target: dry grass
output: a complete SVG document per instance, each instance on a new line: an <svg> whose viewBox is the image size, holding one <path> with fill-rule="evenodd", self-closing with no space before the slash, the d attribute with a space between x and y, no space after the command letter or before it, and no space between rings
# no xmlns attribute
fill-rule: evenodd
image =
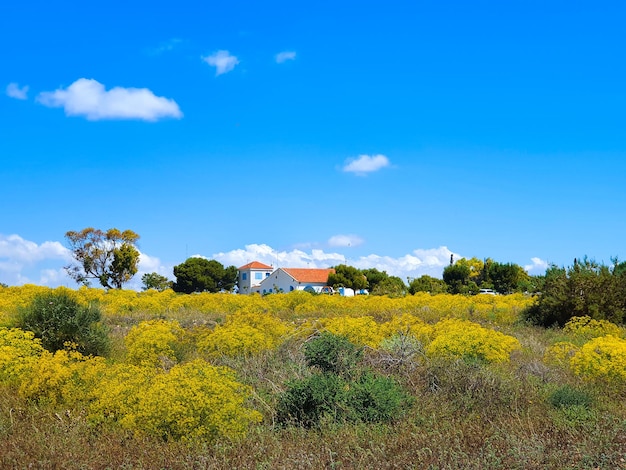
<svg viewBox="0 0 626 470"><path fill-rule="evenodd" d="M508 364L498 365L428 360L418 352L397 357L370 350L366 355L366 364L384 374L392 375L406 387L416 399L412 411L391 425L340 424L326 423L315 429L281 428L273 424L273 411L277 396L288 379L300 376L306 371L298 339L288 342L275 351L248 358L221 359L220 363L234 368L242 381L255 387L254 405L266 418L241 441L196 442L189 444L144 438L126 434L117 429L94 428L88 424L80 410L52 410L24 402L10 389L0 389L0 469L406 469L626 469L626 408L623 404L625 396L607 395L602 388L583 384L566 371L547 367L542 361L543 352L557 332L518 324L510 327L508 333L516 336L524 346ZM584 388L594 399L590 409L555 409L547 399L551 390L564 383ZM122 335L136 319L126 322L117 317L113 335L115 355L124 357ZM183 316L193 324L194 320L188 312Z"/></svg>

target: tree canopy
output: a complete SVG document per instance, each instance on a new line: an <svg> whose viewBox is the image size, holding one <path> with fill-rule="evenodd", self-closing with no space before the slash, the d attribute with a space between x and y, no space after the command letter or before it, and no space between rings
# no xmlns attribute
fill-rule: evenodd
<svg viewBox="0 0 626 470"><path fill-rule="evenodd" d="M155 289L160 292L168 289L172 287L172 282L166 277L155 272L147 273L142 276L143 290Z"/></svg>
<svg viewBox="0 0 626 470"><path fill-rule="evenodd" d="M544 326L551 326L555 324L562 326L574 316L588 316L595 320L608 320L615 323L622 323L626 317L626 264L613 260L613 266L607 266L585 258L579 261L575 260L573 265L568 268L550 266L546 272L541 294L537 299L536 303L524 313L528 321Z"/></svg>
<svg viewBox="0 0 626 470"><path fill-rule="evenodd" d="M327 281L330 286L337 287L344 287L356 290L364 289L368 287L368 282L366 277L361 270L355 267L343 264L341 264L334 267L335 273L330 274Z"/></svg>
<svg viewBox="0 0 626 470"><path fill-rule="evenodd" d="M427 292L433 294L435 294L447 292L447 286L445 282L441 279L436 278L428 275L423 275L418 278L411 280L409 287L409 292L412 296L418 292Z"/></svg>
<svg viewBox="0 0 626 470"><path fill-rule="evenodd" d="M215 260L208 260L204 258L192 257L181 264L174 267L173 271L176 279L172 287L175 292L189 293L196 292L209 292L232 291L237 282L238 272L235 266L224 267L221 263Z"/></svg>
<svg viewBox="0 0 626 470"><path fill-rule="evenodd" d="M97 279L101 286L108 289L113 288L121 289L124 283L128 282L138 271L139 253L135 245L140 236L131 230L121 231L115 228L105 231L89 227L79 231L69 231L65 234L68 244L76 263L64 267L69 275L79 284L90 285L90 279Z"/></svg>

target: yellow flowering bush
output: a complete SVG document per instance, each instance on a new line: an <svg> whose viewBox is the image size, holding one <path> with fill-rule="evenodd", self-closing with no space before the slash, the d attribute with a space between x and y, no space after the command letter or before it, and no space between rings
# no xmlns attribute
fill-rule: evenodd
<svg viewBox="0 0 626 470"><path fill-rule="evenodd" d="M391 320L380 326L381 333L384 338L390 338L398 334L409 334L420 342L425 343L431 340L433 333L433 326L426 323L414 315L410 314L403 314L392 318Z"/></svg>
<svg viewBox="0 0 626 470"><path fill-rule="evenodd" d="M71 406L89 400L91 388L105 369L106 365L104 358L85 356L74 350L59 350L54 353L45 350L30 371L24 375L19 388L20 394L26 398L36 400L40 403L50 404L54 406L58 405Z"/></svg>
<svg viewBox="0 0 626 470"><path fill-rule="evenodd" d="M571 359L570 364L574 373L586 380L595 380L620 387L626 385L626 340L610 335L595 338L584 344L574 355Z"/></svg>
<svg viewBox="0 0 626 470"><path fill-rule="evenodd" d="M617 337L622 336L622 330L616 325L606 320L595 320L588 316L581 316L579 317L573 317L567 322L563 328L564 332L569 333L577 337L590 339L602 336L611 335Z"/></svg>
<svg viewBox="0 0 626 470"><path fill-rule="evenodd" d="M554 344L547 348L544 354L544 362L552 365L569 367L570 360L579 348L573 343L565 341L561 341Z"/></svg>
<svg viewBox="0 0 626 470"><path fill-rule="evenodd" d="M150 290L142 292L114 289L107 291L97 288L82 287L76 290L77 298L82 304L97 304L107 318L125 317L145 319L152 315L180 319L185 316L200 314L217 318L243 311L260 314L265 313L287 320L345 316L355 317L370 316L379 322L389 321L395 316L410 313L430 322L443 317L497 321L501 324L512 324L518 319L521 311L533 302L533 298L519 294L500 296L468 296L445 294L432 295L422 292L400 298L390 298L386 296L360 296L349 298L338 296L316 296L297 291L286 294L265 296L249 295L213 294L205 293L190 295L174 293L171 289L161 292ZM50 290L46 287L27 285L0 289L0 326L6 324L11 313L21 306L28 305L34 296Z"/></svg>
<svg viewBox="0 0 626 470"><path fill-rule="evenodd" d="M141 395L149 385L154 376L158 373L158 369L125 363L118 363L110 366L106 369L93 388L91 400L89 407L89 420L94 423L115 423L125 429L136 430L135 414Z"/></svg>
<svg viewBox="0 0 626 470"><path fill-rule="evenodd" d="M0 328L0 384L19 385L35 366L40 357L45 351L40 340L34 338L34 333L15 328Z"/></svg>
<svg viewBox="0 0 626 470"><path fill-rule="evenodd" d="M262 313L242 312L228 315L224 324L215 326L213 330L199 336L197 343L198 350L215 357L223 355L233 357L243 355L249 355L276 348L293 329L287 324L269 314Z"/></svg>
<svg viewBox="0 0 626 470"><path fill-rule="evenodd" d="M137 365L155 366L178 362L180 358L180 353L184 339L185 332L176 321L156 320L150 320L141 322L130 330L125 337L125 342L128 352L127 361Z"/></svg>
<svg viewBox="0 0 626 470"><path fill-rule="evenodd" d="M507 362L510 358L511 351L521 348L519 341L515 338L493 330L485 328L475 323L464 320L449 319L441 321L434 326L433 332L434 340L426 346L426 355L456 358L476 359L488 362Z"/></svg>
<svg viewBox="0 0 626 470"><path fill-rule="evenodd" d="M354 317L346 317L323 318L319 320L320 325L329 332L339 336L343 336L347 337L349 341L357 345L365 345L376 349L384 338L381 331L380 325L370 316Z"/></svg>
<svg viewBox="0 0 626 470"><path fill-rule="evenodd" d="M191 362L174 366L171 370L158 372L151 368L144 368L129 364L121 364L114 366L107 372L94 392L94 401L90 408L90 419L95 422L113 422L135 433L170 439L192 440L196 439L237 438L244 436L251 423L260 422L262 414L246 406L252 389L236 381L234 371L225 367L215 367L202 360L196 360Z"/></svg>

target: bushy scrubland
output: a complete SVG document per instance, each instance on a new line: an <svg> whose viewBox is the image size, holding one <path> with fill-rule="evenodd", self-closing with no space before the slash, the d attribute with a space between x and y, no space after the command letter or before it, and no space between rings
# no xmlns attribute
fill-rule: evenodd
<svg viewBox="0 0 626 470"><path fill-rule="evenodd" d="M562 328L542 328L524 323L522 312L534 299L517 294L508 296L417 295L400 298L315 296L300 292L263 297L222 294L179 295L169 291L132 292L81 288L76 291L28 286L0 288L0 468L545 468L626 468L626 332L622 326L588 317L575 317ZM46 347L39 332L15 328L24 313L43 297L54 303L54 296L70 297L82 308L97 309L102 315L97 332L108 331L107 356L90 355L69 340L62 349Z"/></svg>

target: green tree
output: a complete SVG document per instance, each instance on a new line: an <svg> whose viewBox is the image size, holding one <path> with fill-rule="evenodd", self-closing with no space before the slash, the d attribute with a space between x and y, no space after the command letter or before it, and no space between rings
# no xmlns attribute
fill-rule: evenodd
<svg viewBox="0 0 626 470"><path fill-rule="evenodd" d="M409 285L409 293L413 295L418 292L427 292L433 294L443 293L447 291L447 284L441 279L436 278L428 275L423 275L420 277L412 280Z"/></svg>
<svg viewBox="0 0 626 470"><path fill-rule="evenodd" d="M336 273L331 273L328 278L328 284L334 287L342 287L351 288L355 290L364 289L368 287L368 282L366 276L357 268L343 264L334 267Z"/></svg>
<svg viewBox="0 0 626 470"><path fill-rule="evenodd" d="M34 333L36 337L41 339L42 346L52 352L66 348L66 343L72 343L81 354L88 355L103 355L107 353L110 345L107 328L101 323L102 316L98 307L94 305L82 305L69 293L65 291L51 291L46 293L35 296L30 304L19 311L16 323L17 327Z"/></svg>
<svg viewBox="0 0 626 470"><path fill-rule="evenodd" d="M378 283L376 285L371 291L371 295L387 295L391 297L401 297L407 294L407 287L403 280L399 277L395 276L390 276Z"/></svg>
<svg viewBox="0 0 626 470"><path fill-rule="evenodd" d="M145 274L141 277L143 285L142 290L154 289L160 292L172 288L172 282L166 277L159 274L155 272Z"/></svg>
<svg viewBox="0 0 626 470"><path fill-rule="evenodd" d="M455 294L463 293L464 294L478 290L476 283L470 279L471 270L469 264L459 263L458 260L455 264L445 267L443 273L443 279L448 287L448 292Z"/></svg>
<svg viewBox="0 0 626 470"><path fill-rule="evenodd" d="M65 235L76 263L65 267L67 274L80 284L89 285L89 279L97 279L102 287L121 289L123 284L129 281L138 270L139 252L135 245L140 236L130 230L121 231L115 228L104 231L90 227L79 231L68 231Z"/></svg>
<svg viewBox="0 0 626 470"><path fill-rule="evenodd" d="M370 268L368 269L364 269L360 271L366 277L370 291L374 291L377 285L382 282L389 278L389 276L386 271L380 271L375 268Z"/></svg>
<svg viewBox="0 0 626 470"><path fill-rule="evenodd" d="M177 278L172 287L175 292L189 293L196 292L209 292L232 291L237 282L238 272L235 266L224 267L221 263L215 260L208 260L204 258L193 257L188 259L183 263L174 267L174 276Z"/></svg>
<svg viewBox="0 0 626 470"><path fill-rule="evenodd" d="M525 311L525 318L534 323L545 326L551 326L555 324L562 326L574 316L588 316L596 320L607 320L617 323L623 322L626 316L626 272L597 263L584 257L581 261L575 260L574 265L568 268L552 266L546 271L541 294L533 305Z"/></svg>
<svg viewBox="0 0 626 470"><path fill-rule="evenodd" d="M528 273L519 265L512 263L507 263L489 262L487 269L488 280L495 291L502 294L507 294L525 290L530 280Z"/></svg>

